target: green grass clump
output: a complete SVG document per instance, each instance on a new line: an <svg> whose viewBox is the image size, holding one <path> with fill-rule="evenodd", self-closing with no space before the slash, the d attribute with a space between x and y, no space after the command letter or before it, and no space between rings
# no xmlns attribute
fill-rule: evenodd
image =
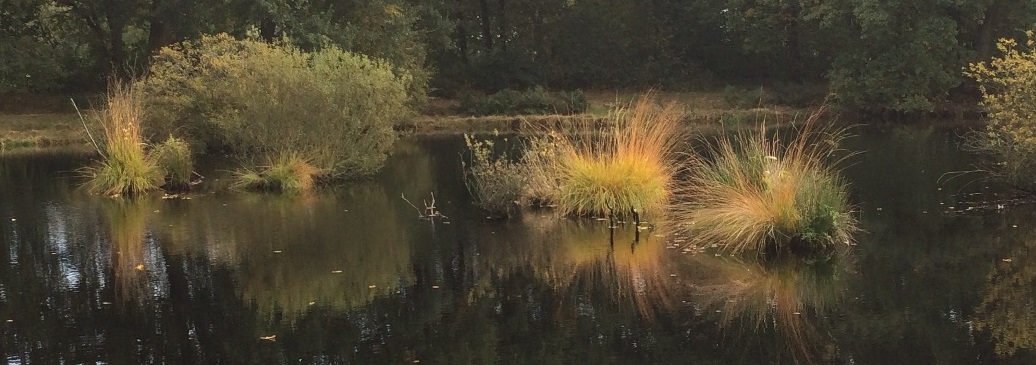
<svg viewBox="0 0 1036 365"><path fill-rule="evenodd" d="M694 163L690 169L684 200L686 204L679 215L698 244L707 245L718 244L722 249L735 253L748 250L761 251L769 247L818 249L849 241L856 227L847 198L847 186L827 161L844 135L842 130L832 131L814 128L818 115L814 115L787 145L782 145L777 137L768 140L764 131L739 135L732 139L722 139L714 145L706 158Z"/></svg>
<svg viewBox="0 0 1036 365"><path fill-rule="evenodd" d="M668 205L673 191L674 175L679 170L676 147L681 140L680 123L685 113L674 103L659 107L646 95L630 108L619 109L611 115L616 124L601 133L585 130L554 134L552 156L536 158L530 170L534 180L553 182L556 188L545 198L555 204L561 212L574 215L602 215L624 216L635 211L661 211Z"/></svg>
<svg viewBox="0 0 1036 365"><path fill-rule="evenodd" d="M169 189L178 190L184 190L189 189L193 172L193 164L192 153L189 145L185 140L170 136L165 141L156 145L151 149L150 154L163 171L166 178L165 186Z"/></svg>
<svg viewBox="0 0 1036 365"><path fill-rule="evenodd" d="M242 190L253 190L274 192L297 193L308 191L313 188L315 178L325 173L326 170L315 167L310 158L299 152L281 153L269 160L267 165L255 169L243 168L233 172L233 179L232 188Z"/></svg>
<svg viewBox="0 0 1036 365"><path fill-rule="evenodd" d="M84 188L92 194L113 195L136 195L157 189L162 182L163 174L155 160L146 154L144 141L141 134L140 124L143 117L143 106L139 95L127 86L113 82L108 91L106 107L100 114L99 121L103 128L103 136L100 147L101 157L93 166L86 167L81 170L87 179Z"/></svg>

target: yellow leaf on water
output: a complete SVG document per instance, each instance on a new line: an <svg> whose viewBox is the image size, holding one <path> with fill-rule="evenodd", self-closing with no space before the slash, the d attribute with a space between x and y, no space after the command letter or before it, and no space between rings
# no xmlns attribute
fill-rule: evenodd
<svg viewBox="0 0 1036 365"><path fill-rule="evenodd" d="M143 271L145 267L143 264L139 264L134 268L139 271Z"/></svg>

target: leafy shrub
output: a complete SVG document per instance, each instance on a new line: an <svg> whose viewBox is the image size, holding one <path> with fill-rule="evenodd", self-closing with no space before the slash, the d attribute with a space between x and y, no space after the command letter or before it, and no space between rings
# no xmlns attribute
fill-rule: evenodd
<svg viewBox="0 0 1036 365"><path fill-rule="evenodd" d="M588 100L584 93L578 90L569 92L549 93L540 86L523 91L517 91L508 89L488 96L475 96L469 95L462 99L459 112L477 116L498 115L576 114L586 112L588 105Z"/></svg>
<svg viewBox="0 0 1036 365"><path fill-rule="evenodd" d="M1024 47L1020 47L1015 40L1003 39L998 44L998 48L1004 54L986 63L971 64L966 74L978 81L983 97L982 106L986 108L990 122L983 133L973 134L970 139L971 146L994 157L999 163L991 169L996 171L1008 182L1022 189L1033 190L1036 186L1036 121L1036 33L1029 31Z"/></svg>
<svg viewBox="0 0 1036 365"><path fill-rule="evenodd" d="M103 136L101 150L101 158L92 166L85 167L81 171L87 180L83 187L92 194L113 195L136 195L157 189L162 179L162 170L153 158L147 155L140 127L144 112L141 96L128 86L113 82L108 91L106 106L99 115L99 123L103 128Z"/></svg>
<svg viewBox="0 0 1036 365"><path fill-rule="evenodd" d="M833 152L843 135L841 130L829 131L812 127L818 117L819 113L813 115L796 137L783 146L778 139L768 139L763 131L751 134L742 134L732 139L724 138L715 144L707 155L695 163L690 170L679 219L687 225L690 235L700 245L718 244L722 249L735 253L748 250L761 251L772 247L816 250L849 241L856 226L850 211L845 183L825 161Z"/></svg>
<svg viewBox="0 0 1036 365"><path fill-rule="evenodd" d="M237 40L224 33L162 48L153 60L150 76L139 84L146 96L151 115L147 129L154 135L182 134L198 148L225 148L240 154L272 155L301 150L312 157L312 163L338 177L366 175L379 169L396 137L392 125L410 114L407 91L412 78L406 74L394 73L392 67L384 62L331 47L311 53L302 51L287 43L269 44L254 40Z"/></svg>
<svg viewBox="0 0 1036 365"><path fill-rule="evenodd" d="M520 205L529 180L528 165L507 157L505 153L494 151L495 143L491 140L477 140L473 136L465 134L465 142L470 154L470 159L462 163L465 170L464 181L476 204L482 208L494 213L509 215L513 209Z"/></svg>

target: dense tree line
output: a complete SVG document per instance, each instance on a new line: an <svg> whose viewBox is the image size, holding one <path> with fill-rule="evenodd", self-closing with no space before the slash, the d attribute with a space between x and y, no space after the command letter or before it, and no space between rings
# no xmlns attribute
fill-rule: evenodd
<svg viewBox="0 0 1036 365"><path fill-rule="evenodd" d="M149 56L165 45L222 31L235 36L274 40L286 38L306 50L330 44L383 59L411 74L434 93L452 96L462 92L519 89L539 85L554 89L656 87L671 89L700 89L730 84L827 85L842 104L868 110L929 111L963 85L962 67L994 55L996 39L1017 36L1036 25L1036 4L1027 0L655 0L343 0L0 0L0 92L32 92L97 88L106 75L134 76L146 73Z"/></svg>

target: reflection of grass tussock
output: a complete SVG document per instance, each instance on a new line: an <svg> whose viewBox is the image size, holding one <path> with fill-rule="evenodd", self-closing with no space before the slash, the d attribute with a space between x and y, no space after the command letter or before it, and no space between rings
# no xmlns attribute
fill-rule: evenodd
<svg viewBox="0 0 1036 365"><path fill-rule="evenodd" d="M804 362L812 362L813 348L820 334L810 321L813 316L823 317L844 295L843 275L849 268L847 250L840 250L825 261L808 263L793 258L779 259L775 262L744 262L712 257L708 255L695 256L696 264L700 270L712 273L716 277L693 285L702 307L716 310L721 325L728 328L739 322L746 323L759 333L764 327L772 326L779 338L791 351L794 356Z"/></svg>
<svg viewBox="0 0 1036 365"><path fill-rule="evenodd" d="M654 236L659 231L642 231L638 240L633 229L607 229L608 222L590 222L559 219L551 215L538 216L524 213L520 232L497 232L499 237L509 237L516 242L488 242L479 254L482 264L492 268L498 275L505 276L528 270L539 280L559 291L574 290L598 290L617 302L628 301L637 306L642 314L650 315L655 306L668 304L662 297L668 295L664 287L668 278L662 264L665 252L664 240Z"/></svg>
<svg viewBox="0 0 1036 365"><path fill-rule="evenodd" d="M147 284L141 280L146 279L145 250L145 239L147 232L148 216L154 205L152 199L143 198L130 200L122 199L105 200L101 202L102 216L108 227L111 253L111 263L115 278L116 292L118 297L124 301L139 297L140 292L147 289Z"/></svg>
<svg viewBox="0 0 1036 365"><path fill-rule="evenodd" d="M699 244L718 244L727 251L762 250L768 246L822 248L849 241L856 228L855 219L851 216L845 183L827 162L843 137L843 131L815 127L819 114L812 115L795 137L784 146L778 138L768 139L764 131L721 140L713 146L709 156L692 166L685 199L687 203L680 217Z"/></svg>

